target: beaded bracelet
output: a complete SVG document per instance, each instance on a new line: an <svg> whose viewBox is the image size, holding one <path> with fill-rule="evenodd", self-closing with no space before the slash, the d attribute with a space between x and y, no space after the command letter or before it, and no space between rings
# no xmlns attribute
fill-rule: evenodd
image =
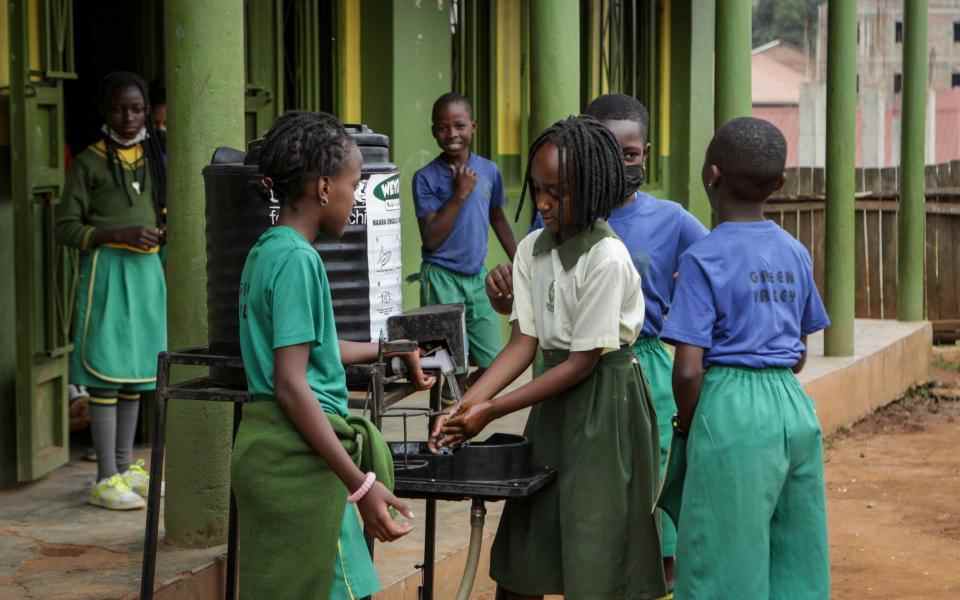
<svg viewBox="0 0 960 600"><path fill-rule="evenodd" d="M354 492L347 497L347 502L352 503L356 503L363 499L376 482L376 474L373 472L368 472L363 484Z"/></svg>

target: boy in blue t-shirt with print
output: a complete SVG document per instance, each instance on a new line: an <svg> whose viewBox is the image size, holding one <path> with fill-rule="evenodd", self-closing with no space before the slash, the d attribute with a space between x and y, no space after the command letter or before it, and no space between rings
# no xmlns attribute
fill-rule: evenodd
<svg viewBox="0 0 960 600"><path fill-rule="evenodd" d="M484 290L485 270L484 266L488 245L488 225L492 227L505 251L512 261L516 247L515 238L503 210L505 199L502 178L496 164L471 152L470 147L477 124L473 121L471 102L465 97L451 91L437 99L432 109L432 132L443 153L415 173L413 180L413 195L422 240L421 305L464 303L468 338L469 358L479 369L469 378L468 383L476 380L491 363L501 348L500 321L494 312Z"/></svg>
<svg viewBox="0 0 960 600"><path fill-rule="evenodd" d="M637 189L645 180L644 163L649 150L649 114L645 106L635 97L621 94L607 94L592 100L584 113L599 120L613 132L622 150L627 178L628 195L622 204L611 212L608 223L628 249L641 276L641 286L645 302L645 317L640 337L633 348L648 382L657 417L662 476L672 436L671 417L676 409L671 383L672 359L658 338L672 297L679 257L690 245L706 236L708 231L696 218L677 203L656 198ZM496 310L509 315L512 305L512 274L510 265L501 265L492 270L488 277L487 291ZM670 519L662 519L662 552L667 581L672 583L674 558L676 549L676 531ZM532 229L540 229L544 225L538 212Z"/></svg>
<svg viewBox="0 0 960 600"><path fill-rule="evenodd" d="M811 257L803 245L774 223L764 218L764 201L782 186L787 145L781 132L769 122L753 118L736 118L718 129L707 150L702 179L720 224L704 239L692 245L681 258L674 297L661 336L676 347L673 386L678 406L670 465L660 503L678 521L678 561L675 600L763 599L820 600L829 598L829 570L821 432L815 408L794 375L805 364L807 336L830 325L813 278Z"/></svg>

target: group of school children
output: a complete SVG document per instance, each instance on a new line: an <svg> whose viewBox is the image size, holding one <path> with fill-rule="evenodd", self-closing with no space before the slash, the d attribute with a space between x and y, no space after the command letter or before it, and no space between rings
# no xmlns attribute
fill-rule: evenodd
<svg viewBox="0 0 960 600"><path fill-rule="evenodd" d="M794 377L806 360L806 336L829 326L805 248L762 214L765 200L783 184L786 142L774 125L758 119L739 118L720 126L706 150L701 176L718 225L710 232L678 204L641 193L649 145L649 114L637 99L619 94L600 96L581 115L556 122L531 145L521 202L530 195L537 211L529 233L517 244L504 212L506 193L496 164L470 151L475 124L469 99L451 92L436 100L431 127L442 153L413 177L414 203L422 237L421 297L423 304L462 303L466 310L470 359L476 367L463 398L438 419L430 437L431 449L456 448L501 416L530 408L526 429L535 463L557 469L557 481L528 500L507 502L492 550L491 573L501 600L558 594L573 599L791 599L829 598L829 574L820 429L812 402ZM263 141L257 193L282 206L277 224L261 236L246 258L239 291L240 341L251 401L246 407L233 452L232 478L240 524L241 598L362 598L381 589L362 531L384 542L410 532L410 509L392 494L393 470L389 449L372 423L348 412L344 365L372 361L378 346L339 340L324 263L310 243L320 234L339 238L349 218L363 163L359 149L335 116L293 111L280 117ZM143 507L147 473L130 460L140 392L155 387L155 356L166 347L165 285L159 250L164 240L164 171L149 119L149 93L139 77L122 72L108 77L103 88L104 138L76 157L57 216L58 238L82 251L71 383L88 387L98 471L89 502L115 510ZM513 263L485 271L490 225ZM421 370L419 352L400 354L418 390L436 383ZM510 315L511 335L503 346L496 312ZM533 380L504 393L536 361Z"/></svg>

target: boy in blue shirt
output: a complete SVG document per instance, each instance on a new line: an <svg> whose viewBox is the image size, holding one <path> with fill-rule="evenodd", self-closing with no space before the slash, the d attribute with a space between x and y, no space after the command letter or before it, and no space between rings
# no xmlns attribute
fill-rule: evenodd
<svg viewBox="0 0 960 600"><path fill-rule="evenodd" d="M491 363L502 347L500 324L484 291L485 268L488 240L488 226L492 226L507 255L513 260L516 242L503 210L505 197L501 175L495 163L471 152L470 148L476 125L472 118L472 106L466 97L450 92L437 99L432 109L432 132L442 151L438 157L415 173L413 180L414 201L422 240L421 305L464 303L468 338L469 358L479 368L468 381L475 381Z"/></svg>
<svg viewBox="0 0 960 600"><path fill-rule="evenodd" d="M819 600L829 598L829 571L821 432L812 400L808 397L794 375L805 363L807 336L830 325L814 281L810 254L800 243L763 215L765 199L782 186L787 143L778 129L768 122L752 118L737 118L718 129L707 150L702 178L720 224L704 239L692 245L680 259L677 285L661 338L676 345L673 387L678 406L673 452L661 502L679 522L676 600L763 599Z"/></svg>
<svg viewBox="0 0 960 600"><path fill-rule="evenodd" d="M613 132L622 150L627 178L628 195L625 201L609 215L608 223L628 249L641 276L641 286L645 302L645 317L640 337L633 348L649 384L658 424L661 466L661 475L665 470L666 460L672 437L671 417L676 409L671 382L672 360L658 338L672 297L679 257L690 245L706 236L709 231L678 203L658 199L637 189L645 179L644 164L648 151L649 112L636 97L620 94L608 94L597 98L586 108L585 113L599 120ZM512 304L512 281L510 265L502 265L495 268L488 277L487 290L495 309L508 315ZM673 580L673 565L676 547L676 531L670 519L662 519L662 550L668 582ZM543 228L542 219L538 213L533 225L534 229Z"/></svg>

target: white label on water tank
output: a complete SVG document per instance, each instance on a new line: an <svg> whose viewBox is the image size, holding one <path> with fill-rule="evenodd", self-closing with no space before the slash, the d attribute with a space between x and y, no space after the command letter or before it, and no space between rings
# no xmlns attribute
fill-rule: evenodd
<svg viewBox="0 0 960 600"><path fill-rule="evenodd" d="M400 185L399 173L373 173L361 188L366 209L366 214L370 315L370 335L372 341L377 341L382 333L386 338L386 321L388 317L398 314L402 311L402 291Z"/></svg>

